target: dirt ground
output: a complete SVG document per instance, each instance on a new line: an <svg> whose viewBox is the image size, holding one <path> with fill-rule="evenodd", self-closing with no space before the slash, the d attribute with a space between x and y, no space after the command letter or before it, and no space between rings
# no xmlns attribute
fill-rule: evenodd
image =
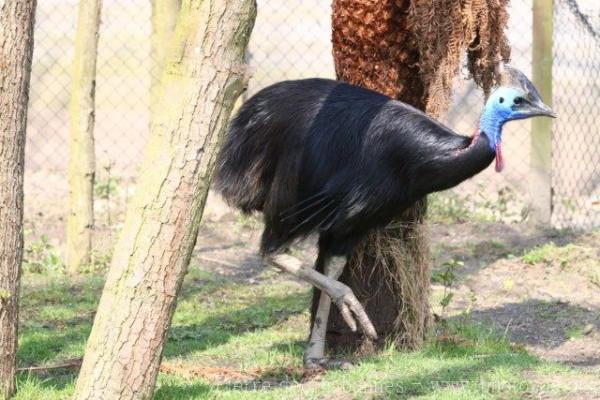
<svg viewBox="0 0 600 400"><path fill-rule="evenodd" d="M467 319L499 332L516 345L539 357L571 367L575 371L572 376L560 375L558 385L566 387L566 396L549 395L548 399L600 399L600 230L583 233L534 229L526 225L483 221L469 215L469 222L440 223L430 222L432 272L431 311L439 318L449 321ZM263 280L267 286L275 280L283 282L296 280L287 274L264 274L265 268L257 253L261 230L260 218L243 216L226 206L218 196L210 194L192 262L196 268L220 275L223 279L252 284L258 288ZM26 237L26 249L38 246L43 234L49 238L49 251L64 259L64 201L54 202L29 202L26 208L26 225L29 233ZM97 271L104 272L110 258L111 248L118 236L127 198L133 193L129 190L121 190L111 202L102 200L97 203L96 251L107 261ZM293 249L308 265L316 258L314 241L310 239ZM528 381L542 385L558 382L547 382L550 374L528 369ZM446 270L449 264L457 265L454 279L444 284L435 278ZM443 308L439 302L449 290L454 295L448 306ZM111 224L106 216L110 209Z"/></svg>
<svg viewBox="0 0 600 400"><path fill-rule="evenodd" d="M458 282L449 312L459 313L469 309L473 319L490 323L501 329L512 341L523 345L531 352L544 358L577 366L594 368L600 372L600 287L594 277L600 270L600 235L591 233L582 235L522 230L503 224L470 223L458 225L436 226L431 228L435 265L448 258L464 260L464 267L457 270ZM441 289L434 284L434 292Z"/></svg>
<svg viewBox="0 0 600 400"><path fill-rule="evenodd" d="M439 301L444 291L444 285L437 283L432 284L432 312L445 318L463 318L466 312L472 319L490 324L505 334L515 343L521 344L534 354L574 366L593 369L600 373L600 231L581 233L546 231L531 228L523 224L509 224L489 222L468 222L464 223L430 225L433 273L443 271L445 261L460 261L465 264L455 271L456 276L450 288L454 295L449 306L442 311ZM258 281L260 272L265 268L257 253L261 230L260 219L241 215L225 205L219 196L211 194L208 200L194 256L202 267L232 279ZM33 234L26 242L37 241L41 234L48 235L59 254L64 253L64 227L63 208L56 204L42 212L33 204L26 211L26 225ZM118 205L113 205L111 230L106 223L106 205L98 202L99 214L97 221L97 250L101 253L110 253L110 246L116 239L125 207L121 207L130 194L122 194ZM311 264L316 256L314 244L310 239L298 246L299 253L307 264ZM294 279L282 273L280 279Z"/></svg>
<svg viewBox="0 0 600 400"><path fill-rule="evenodd" d="M596 368L600 374L600 232L580 233L534 229L523 224L509 224L485 222L468 222L453 224L430 224L433 272L441 271L448 260L463 261L464 265L456 270L456 280L450 285L454 298L445 311L437 304L445 286L436 283L432 285L432 312L451 318L468 311L471 318L493 324L515 342L523 345L533 353L545 358L583 367ZM264 268L257 253L261 230L260 218L245 217L226 206L219 196L211 194L208 200L194 256L207 268L232 279L255 280ZM64 200L57 197L55 203L28 202L26 209L26 227L32 234L28 241L34 241L42 235L47 235L60 254L64 252ZM124 204L131 193L124 191L116 203L110 206L101 200L97 202L97 248L101 252L108 252L123 219ZM316 256L314 244L309 240L299 246L300 253L306 263L310 265ZM110 208L112 222L109 230L106 211ZM280 279L292 279L282 274Z"/></svg>
<svg viewBox="0 0 600 400"><path fill-rule="evenodd" d="M525 226L485 222L470 223L430 225L432 249L433 271L442 271L444 262L451 260L461 261L465 264L456 270L456 279L451 286L454 296L447 310L442 310L437 301L445 289L441 284L432 284L432 311L447 318L465 318L465 313L474 320L484 322L504 333L512 342L524 346L528 351L545 359L553 360L600 374L600 283L597 279L600 274L600 232L582 234L539 230ZM257 280L256 276L264 267L257 255L258 241L260 237L260 222L253 218L245 218L227 208L217 196L210 196L196 251L196 257L210 267L234 279ZM308 264L315 256L314 247L308 242L302 246L302 256Z"/></svg>

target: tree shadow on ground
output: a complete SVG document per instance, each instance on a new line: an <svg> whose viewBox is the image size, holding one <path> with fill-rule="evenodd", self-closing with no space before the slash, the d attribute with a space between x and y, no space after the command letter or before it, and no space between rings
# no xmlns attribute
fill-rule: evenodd
<svg viewBox="0 0 600 400"><path fill-rule="evenodd" d="M584 233L580 232L545 230L524 231L523 227L496 223L475 223L449 227L440 225L438 233L433 230L432 241L432 246L434 254L434 270L448 260L464 261L465 265L460 270L460 280L464 279L492 265L497 261L512 255L519 256L542 245L552 242L559 246L563 246L577 241Z"/></svg>
<svg viewBox="0 0 600 400"><path fill-rule="evenodd" d="M62 361L61 354L69 348L79 343L84 344L91 330L92 316L87 323L81 323L77 317L71 320L79 324L68 329L44 329L43 335L34 335L21 338L19 344L17 357L20 366L26 367L46 363L50 364ZM70 320L66 320L64 324L68 324Z"/></svg>
<svg viewBox="0 0 600 400"><path fill-rule="evenodd" d="M486 373L503 368L514 371L520 371L534 367L539 364L539 360L518 349L512 352L507 348L501 348L500 353L491 353L488 347L480 354L478 345L465 338L464 340L459 337L457 342L441 340L435 340L434 344L428 345L418 353L417 360L429 367L415 368L414 361L410 361L412 352L407 353L407 363L412 363L408 371L428 371L409 374L402 378L389 379L373 383L366 376L364 381L353 378L346 379L339 375L333 378L338 394L348 392L343 398L402 399L434 394L439 390L450 387L481 385L481 392L493 391L497 393L516 389L506 382L500 383L482 380ZM245 396L250 392L265 391L303 385L308 392L314 387L314 383L326 378L327 372L321 371L310 373L302 368L274 368L265 370L252 380L226 383L214 386L215 390L225 391ZM370 364L397 363L398 361L365 356L361 359L354 359L364 366ZM279 348L295 345L296 341L277 344ZM431 362L441 365L432 371ZM365 392L354 393L358 387ZM336 398L336 394L332 393L331 398ZM451 365L454 361L460 365ZM353 377L351 371L348 376ZM375 377L379 374L374 371ZM387 367L382 369L388 371Z"/></svg>
<svg viewBox="0 0 600 400"><path fill-rule="evenodd" d="M20 369L34 366L39 367L48 365L53 366L59 364L68 364L73 360L69 355L65 355L69 347L79 344L83 345L91 330L91 316L87 324L83 324L77 317L72 319L74 324L81 324L66 330L50 329L41 337L37 336L29 337L20 340L17 357ZM74 365L62 368L53 368L30 371L25 370L17 373L17 382L29 382L36 381L35 385L41 387L62 390L76 379L79 368L78 363L73 362ZM69 319L64 324L69 325Z"/></svg>
<svg viewBox="0 0 600 400"><path fill-rule="evenodd" d="M494 326L499 332L504 332L509 340L514 343L551 350L567 344L573 343L573 334L583 336L582 329L587 326L591 330L587 334L591 337L600 335L600 310L590 309L560 301L545 301L533 299L518 303L507 303L497 307L471 311L470 318L475 321ZM567 353L564 362L570 365L589 366L600 366L600 337L595 339L596 345L591 345L587 351L582 351L578 354L572 352L572 349L565 349ZM459 316L448 319L450 321L457 321L464 317Z"/></svg>
<svg viewBox="0 0 600 400"><path fill-rule="evenodd" d="M289 295L281 296L274 295L257 297L252 305L230 312L225 312L209 316L200 324L177 325L170 327L168 339L165 346L164 355L168 357L180 357L193 352L202 351L208 348L225 344L233 337L240 336L246 333L266 329L284 322L292 316L303 313L308 305L308 293L294 293Z"/></svg>
<svg viewBox="0 0 600 400"><path fill-rule="evenodd" d="M428 368L410 368L413 372L403 377L386 379L375 387L376 394L372 399L405 399L424 396L435 398L445 398L448 389L465 389L464 397L470 393L478 399L483 393L486 397L513 398L531 390L529 383L520 377L521 372L535 368L541 361L518 347L512 346L488 325L475 323L463 319L458 321L449 321L436 327L441 330L435 339L421 351L422 355L435 363L427 363ZM494 378L494 372L503 371L500 381ZM487 332L481 336L472 332Z"/></svg>
<svg viewBox="0 0 600 400"><path fill-rule="evenodd" d="M95 312L82 309L85 313L66 318L56 317L48 319L41 316L40 311L42 307L62 306L68 304L80 305L90 303L90 310L94 309L93 302L100 297L103 281L98 279L82 279L76 282L62 281L42 286L36 283L30 288L26 287L23 292L18 355L19 367L27 367L59 364L67 358L73 356L71 349L83 346L90 332ZM232 313L224 313L210 316L200 324L175 326L170 330L169 339L165 345L165 354L177 356L225 343L232 337L241 335L247 332L264 329L287 320L290 316L304 312L308 304L308 294L296 293L285 296L264 296L255 298L252 305ZM227 290L239 283L215 273L203 273L199 278L191 274L179 296L179 301L192 301L196 296L203 300L217 295L219 291ZM73 380L73 368L59 368L36 372L21 372L18 379L38 379L48 386L62 388ZM262 272L262 267L244 271L246 277L254 277Z"/></svg>
<svg viewBox="0 0 600 400"><path fill-rule="evenodd" d="M436 394L436 392L451 388L476 389L484 393L500 395L506 392L511 392L518 388L522 391L527 390L527 387L518 387L519 383L487 381L481 378L486 374L500 368L521 370L534 367L538 362L533 358L528 359L506 356L489 356L491 357L474 358L465 366L446 368L442 367L434 371L414 373L404 378L386 380L370 390L376 393L370 398L379 400L388 399L406 399ZM436 398L444 398L442 393L438 393ZM507 396L511 398L516 396Z"/></svg>
<svg viewBox="0 0 600 400"><path fill-rule="evenodd" d="M180 357L190 353L225 344L232 338L246 333L269 328L285 321L294 315L303 313L308 303L308 293L294 294L282 296L265 296L257 297L252 305L239 310L212 315L199 324L194 324L171 327L165 346L164 357ZM78 317L74 317L71 325L70 320L60 321L71 328L67 329L47 329L43 336L33 336L22 339L19 349L19 361L24 366L28 366L59 363L63 360L58 356L71 346L85 341L91 329L92 315L87 323L83 323ZM22 382L36 380L42 386L59 390L63 389L75 380L77 368L54 368L46 371L34 372L20 372L18 378ZM159 389L156 398L189 398L192 394L199 396L208 390L207 385L193 384L191 385L167 385Z"/></svg>

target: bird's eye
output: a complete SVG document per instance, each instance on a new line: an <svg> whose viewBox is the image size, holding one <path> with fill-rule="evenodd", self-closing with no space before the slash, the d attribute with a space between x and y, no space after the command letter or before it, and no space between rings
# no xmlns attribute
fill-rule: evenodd
<svg viewBox="0 0 600 400"><path fill-rule="evenodd" d="M514 104L516 105L520 105L523 101L523 98L521 97L516 97L514 100Z"/></svg>
<svg viewBox="0 0 600 400"><path fill-rule="evenodd" d="M504 98L502 97L499 98L499 103L503 103L504 102Z"/></svg>

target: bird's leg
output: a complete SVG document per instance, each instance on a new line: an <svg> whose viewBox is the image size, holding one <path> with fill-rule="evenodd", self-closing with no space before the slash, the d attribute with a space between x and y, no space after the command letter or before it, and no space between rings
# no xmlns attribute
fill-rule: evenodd
<svg viewBox="0 0 600 400"><path fill-rule="evenodd" d="M275 266L304 280L310 283L328 295L340 310L341 315L352 331L356 331L357 327L357 321L366 335L371 338L376 339L377 335L373 326L363 307L357 299L350 288L336 280L326 276L311 268L307 268L303 266L301 261L294 257L286 254L276 254L267 257L267 261L271 263Z"/></svg>
<svg viewBox="0 0 600 400"><path fill-rule="evenodd" d="M327 326L331 303L331 299L325 292L321 291L318 305L311 333L308 347L304 355L304 363L305 367L310 369L321 368L345 368L351 365L347 361L339 360L330 360L324 356ZM324 269L327 277L337 280L342 273L346 262L346 257L332 257L326 261Z"/></svg>

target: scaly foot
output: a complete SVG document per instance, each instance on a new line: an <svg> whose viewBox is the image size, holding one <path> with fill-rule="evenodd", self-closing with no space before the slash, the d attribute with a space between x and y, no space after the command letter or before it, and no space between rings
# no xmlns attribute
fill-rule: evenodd
<svg viewBox="0 0 600 400"><path fill-rule="evenodd" d="M344 320L354 333L357 329L356 319L357 320L363 331L370 339L377 339L377 334L374 327L360 302L358 301L353 292L349 287L337 281L335 281L329 288L328 294L339 309Z"/></svg>

